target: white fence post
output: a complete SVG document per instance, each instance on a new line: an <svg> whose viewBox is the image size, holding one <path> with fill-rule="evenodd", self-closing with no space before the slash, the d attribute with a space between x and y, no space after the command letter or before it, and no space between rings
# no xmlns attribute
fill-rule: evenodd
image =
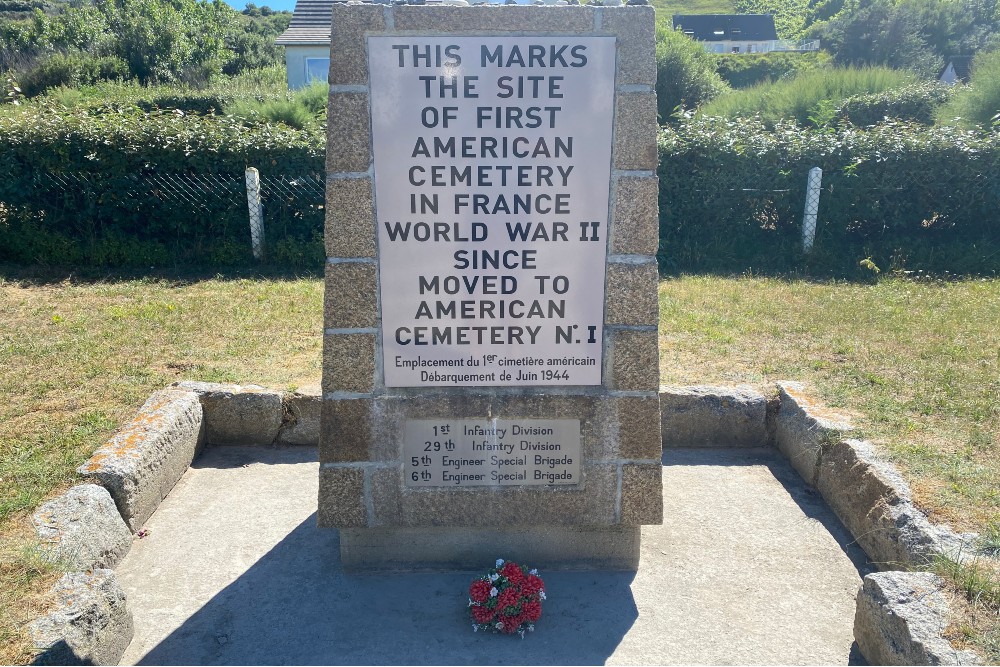
<svg viewBox="0 0 1000 667"><path fill-rule="evenodd" d="M813 246L815 237L822 178L822 169L818 167L813 167L808 174L805 205L802 227L802 242L804 252L810 252Z"/></svg>
<svg viewBox="0 0 1000 667"><path fill-rule="evenodd" d="M264 242L263 214L260 196L260 182L258 170L250 166L246 171L246 185L252 247L254 259L262 260L264 252L263 246Z"/></svg>

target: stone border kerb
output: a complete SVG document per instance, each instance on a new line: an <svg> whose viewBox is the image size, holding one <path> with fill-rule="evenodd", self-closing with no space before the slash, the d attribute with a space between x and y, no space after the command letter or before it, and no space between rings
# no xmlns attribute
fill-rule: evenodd
<svg viewBox="0 0 1000 667"><path fill-rule="evenodd" d="M57 609L29 624L29 631L38 653L36 664L117 664L132 639L133 622L126 598L112 570L128 552L133 538L206 445L318 445L320 396L278 392L260 387L194 382L179 382L152 394L132 419L78 469L80 476L95 483L81 483L39 506L31 517L45 556L72 569L59 580L50 592Z"/></svg>

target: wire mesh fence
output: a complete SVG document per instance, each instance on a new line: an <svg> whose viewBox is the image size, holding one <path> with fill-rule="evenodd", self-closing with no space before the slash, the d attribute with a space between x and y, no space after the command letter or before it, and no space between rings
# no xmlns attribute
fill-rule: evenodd
<svg viewBox="0 0 1000 667"><path fill-rule="evenodd" d="M119 265L212 263L235 264L262 259L291 260L292 265L321 258L325 183L323 174L260 174L254 202L249 202L246 174L170 173L151 171L110 178L102 173L37 172L26 186L4 198L6 232L0 258L16 261L53 261L53 245L61 248L66 261ZM254 252L253 238L259 240L259 252Z"/></svg>
<svg viewBox="0 0 1000 667"><path fill-rule="evenodd" d="M895 167L873 170L862 179L845 170L811 168L807 165L787 170L759 171L751 176L712 170L681 172L660 169L660 267L665 273L732 272L788 273L803 270L818 274L837 275L865 274L866 267L906 270L915 269L990 276L1000 272L1000 180L992 173L956 175L931 168L901 177Z"/></svg>

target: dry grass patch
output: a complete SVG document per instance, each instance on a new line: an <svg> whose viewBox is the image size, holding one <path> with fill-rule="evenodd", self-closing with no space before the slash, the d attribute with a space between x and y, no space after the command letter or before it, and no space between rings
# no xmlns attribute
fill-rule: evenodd
<svg viewBox="0 0 1000 667"><path fill-rule="evenodd" d="M321 371L322 280L315 279L261 280L216 279L191 282L155 280L37 285L0 280L0 394L8 398L0 404L0 536L5 546L0 571L0 635L0 664L19 661L29 651L20 625L27 617L23 603L45 592L55 578L32 560L27 513L50 495L71 485L77 478L74 469L109 438L118 427L132 417L151 392L179 379L260 384L281 390L317 384Z"/></svg>
<svg viewBox="0 0 1000 667"><path fill-rule="evenodd" d="M0 544L0 665L28 664L35 657L26 629L27 623L49 612L52 602L46 594L63 572L59 564L50 562L40 552L26 521L6 523Z"/></svg>

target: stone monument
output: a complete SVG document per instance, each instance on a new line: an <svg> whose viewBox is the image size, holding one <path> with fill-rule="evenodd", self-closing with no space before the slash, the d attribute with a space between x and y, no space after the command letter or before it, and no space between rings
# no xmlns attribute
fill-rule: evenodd
<svg viewBox="0 0 1000 667"><path fill-rule="evenodd" d="M481 567L499 556L546 566L636 569L641 525L662 523L661 450L658 388L657 209L654 14L651 7L385 5L350 3L333 6L327 156L326 280L319 525L339 528L344 568L360 570Z"/></svg>

